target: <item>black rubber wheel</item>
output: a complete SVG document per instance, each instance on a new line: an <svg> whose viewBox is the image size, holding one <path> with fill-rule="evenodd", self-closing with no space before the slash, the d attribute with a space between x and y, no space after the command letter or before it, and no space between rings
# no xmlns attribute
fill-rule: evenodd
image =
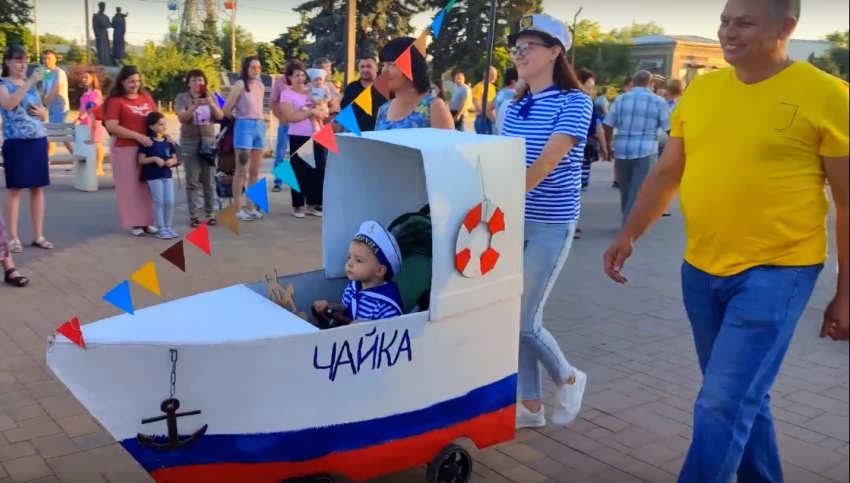
<svg viewBox="0 0 850 483"><path fill-rule="evenodd" d="M459 445L455 444L450 444L441 450L441 451L427 467L426 474L426 483L468 483L472 477L472 468L473 462L469 453Z"/></svg>

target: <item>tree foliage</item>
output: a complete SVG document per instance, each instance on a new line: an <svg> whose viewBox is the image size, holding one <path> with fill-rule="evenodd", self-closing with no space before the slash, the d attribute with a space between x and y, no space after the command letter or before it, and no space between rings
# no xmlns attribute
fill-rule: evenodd
<svg viewBox="0 0 850 483"><path fill-rule="evenodd" d="M64 63L71 64L87 64L87 54L84 48L79 45L76 40L75 40L70 43L68 52L64 55L63 59Z"/></svg>
<svg viewBox="0 0 850 483"><path fill-rule="evenodd" d="M31 59L35 60L39 57L39 53L33 52L33 36L31 31L24 25L15 25L8 23L0 23L0 49L5 50L8 45L20 45L26 49Z"/></svg>
<svg viewBox="0 0 850 483"><path fill-rule="evenodd" d="M663 28L654 22L642 23L632 22L631 24L620 29L613 29L610 33L615 39L623 41L638 37L653 35L661 35L665 33Z"/></svg>
<svg viewBox="0 0 850 483"><path fill-rule="evenodd" d="M219 86L219 78L218 67L212 58L185 54L173 43L161 46L157 46L149 42L145 47L143 53L139 55L128 54L123 63L127 65L136 65L143 74L143 82L146 88L156 100L165 102L172 101L179 94L186 91L185 76L186 72L191 69L201 69L206 75L210 89L216 90Z"/></svg>
<svg viewBox="0 0 850 483"><path fill-rule="evenodd" d="M601 42L593 42L577 47L576 52L576 68L587 68L595 72L597 85L606 85L618 82L626 76L631 76L638 67L638 63L631 60L631 46L627 43Z"/></svg>
<svg viewBox="0 0 850 483"><path fill-rule="evenodd" d="M500 88L503 84L503 80L504 73L509 67L513 66L513 62L510 57L506 48L501 46L495 48L492 57L492 66L496 68L499 73L499 77L495 85ZM485 75L485 71L487 67L487 58L486 53L481 56L478 63L467 72L471 79L483 79Z"/></svg>
<svg viewBox="0 0 850 483"><path fill-rule="evenodd" d="M14 25L16 24L20 26L28 24L32 21L32 8L30 0L2 0L0 3L0 24L7 24Z"/></svg>
<svg viewBox="0 0 850 483"><path fill-rule="evenodd" d="M482 56L486 55L490 14L490 2L478 0L457 0L451 10L445 14L440 34L429 46L428 51L432 57L431 64L433 71L440 74L455 69L471 73ZM524 14L542 12L542 0L496 0L496 10L495 46L504 46L509 33L518 26L519 20ZM441 8L445 6L445 0L428 0L427 6L431 8ZM474 83L482 78L472 77Z"/></svg>
<svg viewBox="0 0 850 483"><path fill-rule="evenodd" d="M850 79L850 50L848 50L848 38L850 35L850 31L846 30L844 31L836 31L826 36L826 40L832 42L832 45L822 56L818 57L813 54L808 58L809 62L826 72L846 80Z"/></svg>
<svg viewBox="0 0 850 483"><path fill-rule="evenodd" d="M224 36L218 30L217 18L213 15L208 15L203 22L202 28L197 31L184 32L181 41L181 48L184 52L192 55L201 56L217 59L221 59L223 51L222 45L223 40L220 38ZM227 40L229 46L229 36Z"/></svg>
<svg viewBox="0 0 850 483"><path fill-rule="evenodd" d="M236 25L236 64L235 69L232 68L231 61L232 44L231 37L231 25L227 24L222 27L219 42L222 54L221 61L221 67L226 70L237 70L241 67L241 62L243 58L257 55L256 44L252 35L243 26Z"/></svg>
<svg viewBox="0 0 850 483"><path fill-rule="evenodd" d="M309 47L307 28L307 24L309 20L306 14L301 14L300 22L289 28L276 39L272 43L282 50L285 59L293 59L305 62L309 59L308 49Z"/></svg>
<svg viewBox="0 0 850 483"><path fill-rule="evenodd" d="M263 68L264 72L270 75L275 75L283 73L286 59L282 50L274 44L261 42L256 45L257 56Z"/></svg>

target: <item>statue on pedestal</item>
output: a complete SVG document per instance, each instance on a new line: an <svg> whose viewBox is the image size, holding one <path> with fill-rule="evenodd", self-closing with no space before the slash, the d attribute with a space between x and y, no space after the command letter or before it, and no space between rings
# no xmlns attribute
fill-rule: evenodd
<svg viewBox="0 0 850 483"><path fill-rule="evenodd" d="M108 66L112 65L111 58L111 51L109 37L109 30L112 26L109 17L104 13L106 6L104 2L98 3L98 12L92 17L92 26L95 37L95 43L98 61L100 65Z"/></svg>
<svg viewBox="0 0 850 483"><path fill-rule="evenodd" d="M112 19L113 37L113 41L112 60L117 66L123 58L125 53L126 18L129 13L122 13L121 7L117 7L116 12Z"/></svg>

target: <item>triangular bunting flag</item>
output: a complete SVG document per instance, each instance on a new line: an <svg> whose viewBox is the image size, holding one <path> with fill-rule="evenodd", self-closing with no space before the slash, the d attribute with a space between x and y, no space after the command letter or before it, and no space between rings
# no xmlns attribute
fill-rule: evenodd
<svg viewBox="0 0 850 483"><path fill-rule="evenodd" d="M362 136L362 134L354 112L353 105L349 105L338 114L333 120L342 126L342 127L358 136ZM372 89L367 89L363 92L370 91ZM279 177L278 177L278 179L284 179ZM371 104L371 98L370 100L370 106Z"/></svg>
<svg viewBox="0 0 850 483"><path fill-rule="evenodd" d="M380 93L386 99L390 99L390 92L389 85L388 70L384 70L382 74L378 77L372 87Z"/></svg>
<svg viewBox="0 0 850 483"><path fill-rule="evenodd" d="M316 167L314 148L313 139L311 138L300 147L294 154L296 154L306 163L310 166L314 168Z"/></svg>
<svg viewBox="0 0 850 483"><path fill-rule="evenodd" d="M395 61L395 64L408 79L412 80L411 57L411 46L406 49Z"/></svg>
<svg viewBox="0 0 850 483"><path fill-rule="evenodd" d="M362 109L367 115L372 116L372 102L371 89L366 88L354 99L353 103Z"/></svg>
<svg viewBox="0 0 850 483"><path fill-rule="evenodd" d="M437 38L440 32L444 18L446 10L441 10L437 15L432 22L430 27L431 29L433 39Z"/></svg>
<svg viewBox="0 0 850 483"><path fill-rule="evenodd" d="M209 256L211 256L211 249L207 224L203 223L188 234L185 239L201 250Z"/></svg>
<svg viewBox="0 0 850 483"><path fill-rule="evenodd" d="M272 175L297 192L301 191L293 169L290 162L288 160L281 163L272 170ZM354 110L349 107L343 110L341 114L336 116L336 121L339 122L340 116L343 112Z"/></svg>
<svg viewBox="0 0 850 483"><path fill-rule="evenodd" d="M57 333L62 335L68 339L73 343L84 349L87 349L85 343L78 318L74 316L74 318L66 322L55 330Z"/></svg>
<svg viewBox="0 0 850 483"><path fill-rule="evenodd" d="M268 194L267 181L264 176L253 185L246 189L245 193L247 197L261 209L267 213L269 213L269 207Z"/></svg>
<svg viewBox="0 0 850 483"><path fill-rule="evenodd" d="M225 227L238 236L241 235L240 223L236 215L236 203L231 203L218 213L218 220L219 224ZM289 164L287 161L285 164Z"/></svg>
<svg viewBox="0 0 850 483"><path fill-rule="evenodd" d="M182 239L161 253L159 256L175 266L179 269L184 272L186 271L185 257L184 250L184 245Z"/></svg>
<svg viewBox="0 0 850 483"><path fill-rule="evenodd" d="M447 11L451 10L456 2L456 0L450 0L449 4L446 6L445 10Z"/></svg>
<svg viewBox="0 0 850 483"><path fill-rule="evenodd" d="M332 127L330 123L324 125L320 131L314 134L313 140L335 154L339 154L338 148L335 140L335 136Z"/></svg>
<svg viewBox="0 0 850 483"><path fill-rule="evenodd" d="M426 52L427 45L426 44L429 31L427 27L415 42L413 45L421 54L424 58L427 55Z"/></svg>
<svg viewBox="0 0 850 483"><path fill-rule="evenodd" d="M137 271L131 275L131 279L135 282L156 295L161 296L160 286L159 285L154 262L150 261L144 265Z"/></svg>
<svg viewBox="0 0 850 483"><path fill-rule="evenodd" d="M226 101L222 96L217 93L214 93L214 97L217 102L219 106L219 108L223 108L226 103Z"/></svg>
<svg viewBox="0 0 850 483"><path fill-rule="evenodd" d="M127 313L134 316L134 310L128 281L126 279L102 297L103 299Z"/></svg>

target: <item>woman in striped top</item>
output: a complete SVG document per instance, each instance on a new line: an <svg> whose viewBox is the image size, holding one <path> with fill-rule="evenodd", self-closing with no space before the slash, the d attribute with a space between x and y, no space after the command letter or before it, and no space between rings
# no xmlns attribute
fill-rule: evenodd
<svg viewBox="0 0 850 483"><path fill-rule="evenodd" d="M581 168L585 143L593 111L592 99L583 91L565 55L571 44L570 32L563 23L547 15L527 15L521 19L519 32L511 36L511 55L516 65L519 77L524 83L506 113L502 135L524 138L526 147L526 187L524 269L518 375L518 388L521 404L517 404L517 427L540 427L546 424L542 403L542 384L539 363L543 365L558 387L553 422L559 425L568 425L578 415L586 382L586 374L569 365L555 339L542 325L542 312L545 302L570 250L580 211Z"/></svg>

